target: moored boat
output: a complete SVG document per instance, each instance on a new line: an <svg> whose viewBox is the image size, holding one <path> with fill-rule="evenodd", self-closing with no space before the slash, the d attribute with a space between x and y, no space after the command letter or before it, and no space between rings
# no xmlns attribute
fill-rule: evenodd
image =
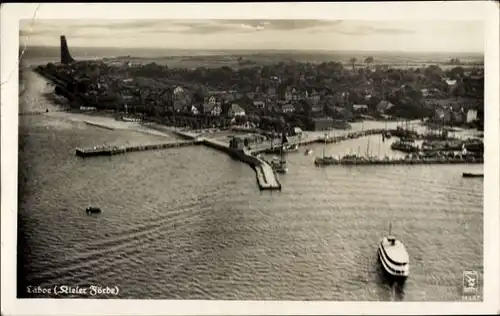
<svg viewBox="0 0 500 316"><path fill-rule="evenodd" d="M465 179L465 177L468 178L474 178L478 177L479 178L483 178L484 176L484 174L475 173L471 173L463 172L462 175Z"/></svg>
<svg viewBox="0 0 500 316"><path fill-rule="evenodd" d="M284 145L283 151L286 152L295 152L299 150L299 148L298 144L291 144L293 145L285 146Z"/></svg>
<svg viewBox="0 0 500 316"><path fill-rule="evenodd" d="M307 150L306 148L305 155L309 155L312 154L313 151L312 150L308 148Z"/></svg>
<svg viewBox="0 0 500 316"><path fill-rule="evenodd" d="M322 157L317 157L315 160L315 165L319 166L322 165L327 165L338 164L338 160L333 157L329 156L324 156Z"/></svg>
<svg viewBox="0 0 500 316"><path fill-rule="evenodd" d="M408 153L419 152L420 150L420 148L418 146L414 145L412 141L410 140L409 142L406 138L405 140L397 141L391 144L391 148L392 150L396 150Z"/></svg>
<svg viewBox="0 0 500 316"><path fill-rule="evenodd" d="M87 214L97 213L101 213L101 209L97 207L91 207L93 206L86 208L86 210L85 210Z"/></svg>
<svg viewBox="0 0 500 316"><path fill-rule="evenodd" d="M338 162L338 160L331 156L327 156L326 153L326 145L328 141L329 137L328 133L327 135L326 133L324 139L324 144L323 153L321 157L316 157L314 162L316 166L328 165L337 164Z"/></svg>
<svg viewBox="0 0 500 316"><path fill-rule="evenodd" d="M282 133L282 138L281 151L280 149L281 154L279 158L275 156L271 162L271 166L275 172L280 173L287 173L288 171L287 163L285 158L284 157L284 151L285 143L287 143L288 142L285 136ZM297 149L298 151L298 146Z"/></svg>
<svg viewBox="0 0 500 316"><path fill-rule="evenodd" d="M408 277L409 273L409 256L406 249L404 245L401 241L396 239L391 233L391 226L388 235L382 238L379 244L378 251L378 256L381 263L382 267L386 273L390 276L403 281Z"/></svg>

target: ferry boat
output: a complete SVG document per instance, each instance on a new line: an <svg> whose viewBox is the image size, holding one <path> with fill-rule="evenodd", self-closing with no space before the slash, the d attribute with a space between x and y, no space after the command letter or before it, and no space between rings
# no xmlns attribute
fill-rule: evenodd
<svg viewBox="0 0 500 316"><path fill-rule="evenodd" d="M404 245L401 241L396 239L391 233L392 224L390 225L389 234L381 239L378 249L378 256L382 266L385 272L390 276L400 280L404 282L409 275L409 256L406 249Z"/></svg>

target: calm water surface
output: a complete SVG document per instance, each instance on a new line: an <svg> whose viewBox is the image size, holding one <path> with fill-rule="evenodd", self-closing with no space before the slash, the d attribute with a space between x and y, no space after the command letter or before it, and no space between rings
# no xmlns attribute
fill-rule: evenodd
<svg viewBox="0 0 500 316"><path fill-rule="evenodd" d="M24 290L26 286L85 285L119 286L121 298L185 299L362 300L458 300L462 298L462 271L467 270L483 271L483 179L462 179L462 171L480 172L483 166L426 166L338 167L316 168L313 163L314 156L321 154L324 145L312 145L315 154L306 157L302 152L288 155L290 173L280 177L283 192L259 192L252 169L220 152L202 146L127 154L122 156L80 159L74 155L74 147L105 143L158 142L166 138L130 131L104 130L66 119L44 116L19 117L19 296L30 297ZM381 277L376 255L378 239L385 235L392 220L394 234L406 244L411 258L411 274L400 296ZM53 108L42 94L51 90L42 79L31 73L26 83L20 107L24 110ZM328 145L327 152L333 155L366 150L369 141L372 153L390 153L390 142L381 143L376 135L369 138ZM88 204L100 206L104 211L98 216L87 216L84 211Z"/></svg>

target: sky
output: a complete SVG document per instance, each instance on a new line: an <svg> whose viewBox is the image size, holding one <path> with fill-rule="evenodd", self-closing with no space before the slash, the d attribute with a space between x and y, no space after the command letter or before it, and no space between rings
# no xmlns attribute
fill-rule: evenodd
<svg viewBox="0 0 500 316"><path fill-rule="evenodd" d="M59 35L66 35L69 47L99 47L197 49L205 50L220 49L279 49L345 51L396 51L419 52L484 52L484 25L479 21L366 21L340 20L213 20L97 20L47 20L35 19L34 21L20 20L20 44L31 46L59 46Z"/></svg>

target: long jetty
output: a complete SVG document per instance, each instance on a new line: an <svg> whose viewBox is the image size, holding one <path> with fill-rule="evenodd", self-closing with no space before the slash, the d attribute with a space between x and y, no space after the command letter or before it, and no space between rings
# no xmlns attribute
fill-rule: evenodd
<svg viewBox="0 0 500 316"><path fill-rule="evenodd" d="M143 151L164 149L178 147L182 147L200 144L200 142L196 140L189 141L173 141L164 143L144 145L124 146L98 146L90 148L76 148L76 155L82 157L105 156L110 156L122 154L129 152L134 152Z"/></svg>
<svg viewBox="0 0 500 316"><path fill-rule="evenodd" d="M257 182L260 190L281 190L281 185L276 174L270 165L264 160L253 155L250 151L231 148L227 143L212 139L198 136L198 134L187 131L173 130L171 132L187 140L176 141L158 144L130 146L98 146L90 148L76 148L76 155L82 157L105 156L112 156L132 152L162 149L187 146L199 144L203 144L207 146L224 152L236 159L248 164L255 170Z"/></svg>
<svg viewBox="0 0 500 316"><path fill-rule="evenodd" d="M410 158L388 159L379 158L361 159L333 159L327 163L317 164L321 166L336 165L344 165L349 166L354 165L358 166L381 165L422 165L445 164L483 164L485 159L481 157L475 158Z"/></svg>

